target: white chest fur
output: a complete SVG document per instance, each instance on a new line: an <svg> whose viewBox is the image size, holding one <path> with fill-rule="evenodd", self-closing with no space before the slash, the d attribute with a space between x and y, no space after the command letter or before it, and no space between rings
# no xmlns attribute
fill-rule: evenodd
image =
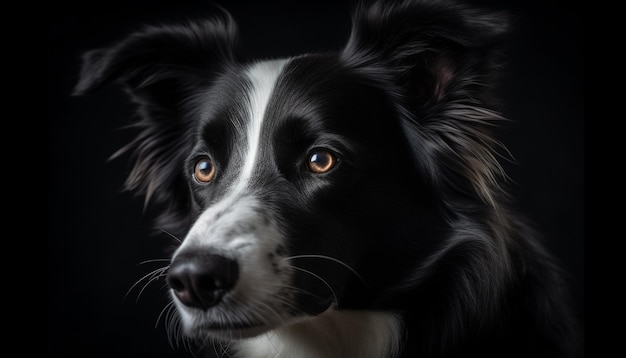
<svg viewBox="0 0 626 358"><path fill-rule="evenodd" d="M321 315L289 325L253 338L243 340L237 343L238 358L388 358L395 357L398 352L402 325L400 319L394 314L380 312L360 311L345 311L329 310Z"/></svg>

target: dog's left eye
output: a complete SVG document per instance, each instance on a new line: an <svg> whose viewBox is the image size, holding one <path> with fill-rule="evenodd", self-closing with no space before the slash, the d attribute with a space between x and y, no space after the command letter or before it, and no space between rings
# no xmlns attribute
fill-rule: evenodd
<svg viewBox="0 0 626 358"><path fill-rule="evenodd" d="M203 183L207 183L213 180L215 176L215 171L216 173L215 167L210 159L206 157L202 157L196 161L194 169L194 176L199 182Z"/></svg>
<svg viewBox="0 0 626 358"><path fill-rule="evenodd" d="M331 170L337 163L337 159L333 153L327 150L323 149L316 149L310 153L308 161L308 169L313 173L318 174L322 174L327 172Z"/></svg>

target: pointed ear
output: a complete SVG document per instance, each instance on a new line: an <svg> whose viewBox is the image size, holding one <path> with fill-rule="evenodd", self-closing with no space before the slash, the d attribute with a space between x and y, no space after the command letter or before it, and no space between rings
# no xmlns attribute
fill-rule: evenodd
<svg viewBox="0 0 626 358"><path fill-rule="evenodd" d="M236 60L238 33L234 22L228 13L224 12L220 16L209 20L185 23L180 25L149 26L129 36L110 47L87 52L84 56L79 78L74 90L74 95L88 94L108 84L117 83L124 88L136 106L138 117L132 128L140 131L133 141L118 151L113 157L125 153L129 153L132 168L126 180L125 189L144 195L146 203L153 201L166 206L159 224L164 229L180 221L172 217L177 213L184 213L190 206L186 184L182 170L183 157L190 146L190 119L197 110L193 104L194 96L209 88L214 78Z"/></svg>
<svg viewBox="0 0 626 358"><path fill-rule="evenodd" d="M397 1L381 0L359 7L353 15L352 33L341 57L347 64L364 72L376 74L376 80L394 96L394 101L399 104L403 127L418 166L436 185L447 185L454 191L463 194L478 195L486 202L493 204L493 188L501 170L493 151L499 144L489 133L493 121L502 118L486 107L499 65L501 45L508 35L508 17L505 13L485 11L448 1L406 0Z"/></svg>

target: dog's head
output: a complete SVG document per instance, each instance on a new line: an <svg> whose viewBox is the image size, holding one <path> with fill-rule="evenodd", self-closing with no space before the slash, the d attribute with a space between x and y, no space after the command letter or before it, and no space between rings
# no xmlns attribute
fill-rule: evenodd
<svg viewBox="0 0 626 358"><path fill-rule="evenodd" d="M249 62L241 60L236 26L229 15L179 25L147 27L111 47L86 53L76 94L85 94L111 82L121 83L138 107L137 138L121 151L130 155L133 166L126 185L163 210L157 226L184 238L172 258L167 280L184 326L188 334L231 338L251 336L332 308L403 309L392 305L410 273L415 278L415 262L428 255L444 233L458 203L492 206L499 166L493 155L494 140L487 130L499 117L482 105L495 63L492 49L504 36L504 19L498 14L485 13L454 4L419 1L389 2L383 1L355 10L351 35L345 47L335 53L311 54L276 60Z"/></svg>

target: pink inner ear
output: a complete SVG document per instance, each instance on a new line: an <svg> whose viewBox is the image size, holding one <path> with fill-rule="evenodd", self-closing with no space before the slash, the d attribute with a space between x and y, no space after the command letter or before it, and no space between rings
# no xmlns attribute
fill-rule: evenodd
<svg viewBox="0 0 626 358"><path fill-rule="evenodd" d="M433 94L437 100L441 100L445 96L447 87L454 75L454 68L452 64L448 60L444 58L439 58L436 62L433 67L433 73L435 78L435 82L433 90Z"/></svg>

